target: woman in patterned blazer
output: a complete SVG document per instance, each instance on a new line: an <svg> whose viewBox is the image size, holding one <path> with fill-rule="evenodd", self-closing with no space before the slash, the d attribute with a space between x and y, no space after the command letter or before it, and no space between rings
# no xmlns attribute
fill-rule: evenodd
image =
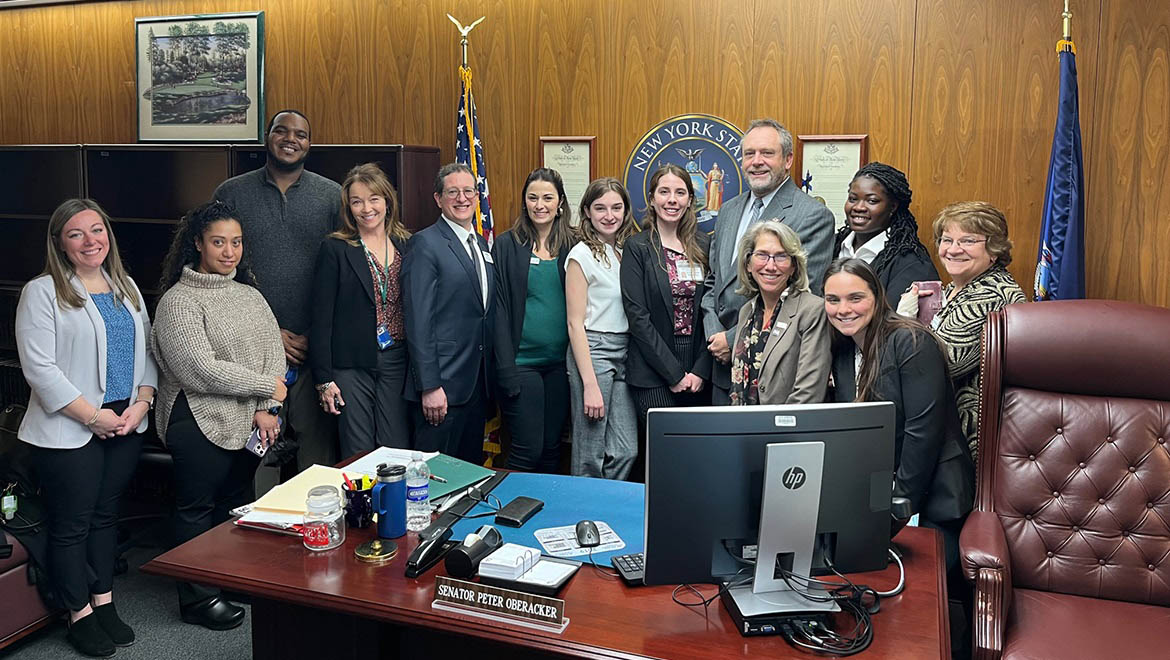
<svg viewBox="0 0 1170 660"><path fill-rule="evenodd" d="M990 314L1006 305L1026 301L1026 296L1007 270L1011 260L1011 242L1008 237L1007 222L1002 212L986 202L973 201L955 203L943 209L933 222L933 232L940 260L952 281L943 289L943 305L930 326L947 346L950 376L955 388L961 426L967 438L973 459L978 456L978 397L980 381L979 362L983 327ZM913 287L901 299L898 309L899 314L913 316L917 314L918 287Z"/></svg>

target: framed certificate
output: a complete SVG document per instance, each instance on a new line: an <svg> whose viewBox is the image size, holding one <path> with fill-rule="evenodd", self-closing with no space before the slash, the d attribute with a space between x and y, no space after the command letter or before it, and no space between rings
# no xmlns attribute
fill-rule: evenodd
<svg viewBox="0 0 1170 660"><path fill-rule="evenodd" d="M811 196L825 204L834 214L837 230L845 224L844 207L850 182L859 168L867 162L867 134L855 135L800 135L794 164L791 175L799 187Z"/></svg>
<svg viewBox="0 0 1170 660"><path fill-rule="evenodd" d="M580 225L579 205L585 189L595 176L594 167L594 158L595 136L541 136L540 141L541 160L542 166L556 170L561 175L572 215L570 219L571 226L576 227Z"/></svg>

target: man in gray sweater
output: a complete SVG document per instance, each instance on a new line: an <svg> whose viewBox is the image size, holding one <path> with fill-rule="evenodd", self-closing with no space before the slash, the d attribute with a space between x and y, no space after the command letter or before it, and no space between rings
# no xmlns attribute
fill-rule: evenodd
<svg viewBox="0 0 1170 660"><path fill-rule="evenodd" d="M340 185L303 168L309 151L311 131L308 119L297 110L282 110L273 115L266 133L267 159L264 167L232 178L222 183L213 194L215 198L229 203L237 209L259 288L278 321L288 366L298 371L296 381L290 385L285 407L285 428L299 444L297 463L299 471L315 463L332 465L337 459L336 421L321 410L310 372L306 367L310 324L311 286L317 252L324 237L336 228L340 211Z"/></svg>

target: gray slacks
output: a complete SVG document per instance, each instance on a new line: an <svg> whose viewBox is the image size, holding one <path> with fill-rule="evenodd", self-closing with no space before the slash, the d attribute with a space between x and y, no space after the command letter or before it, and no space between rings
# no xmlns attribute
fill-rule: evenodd
<svg viewBox="0 0 1170 660"><path fill-rule="evenodd" d="M569 379L572 427L571 473L576 476L596 477L623 480L627 477L637 453L637 425L634 401L625 380L625 363L629 338L627 334L586 331L589 344L591 360L605 407L605 416L599 420L590 420L584 413L584 386L570 347L566 363Z"/></svg>
<svg viewBox="0 0 1170 660"><path fill-rule="evenodd" d="M410 424L410 409L403 395L407 369L407 352L405 343L400 342L378 353L377 364L375 369L353 368L334 368L333 375L345 404L338 418L338 431L340 447L340 459L381 446L406 449L411 447Z"/></svg>

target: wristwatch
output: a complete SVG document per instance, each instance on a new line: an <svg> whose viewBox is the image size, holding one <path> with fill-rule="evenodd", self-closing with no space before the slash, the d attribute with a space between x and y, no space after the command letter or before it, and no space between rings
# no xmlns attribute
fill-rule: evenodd
<svg viewBox="0 0 1170 660"><path fill-rule="evenodd" d="M275 416L279 415L282 409L282 405L277 405L271 407L267 409L268 414Z"/></svg>

